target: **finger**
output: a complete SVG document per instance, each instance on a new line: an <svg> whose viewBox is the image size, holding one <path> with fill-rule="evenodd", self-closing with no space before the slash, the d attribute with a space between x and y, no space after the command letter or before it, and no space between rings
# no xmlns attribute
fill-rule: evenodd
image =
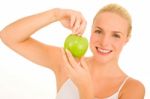
<svg viewBox="0 0 150 99"><path fill-rule="evenodd" d="M69 63L67 56L63 48L61 48L63 58L67 72L71 73L74 72L73 68L72 67Z"/></svg>
<svg viewBox="0 0 150 99"><path fill-rule="evenodd" d="M88 70L88 66L84 58L81 58L81 66L87 70Z"/></svg>
<svg viewBox="0 0 150 99"><path fill-rule="evenodd" d="M87 24L85 20L83 19L80 26L79 30L77 31L79 34L80 37L84 32Z"/></svg>
<svg viewBox="0 0 150 99"><path fill-rule="evenodd" d="M76 21L75 16L72 15L71 18L70 23L71 29L72 27L72 30L75 23L75 19Z"/></svg>
<svg viewBox="0 0 150 99"><path fill-rule="evenodd" d="M81 15L80 19L81 21L80 22L80 26L78 30L77 31L78 35L81 36L84 32L86 27L86 23L87 24L85 19L83 15L81 13L80 17Z"/></svg>
<svg viewBox="0 0 150 99"><path fill-rule="evenodd" d="M73 27L73 33L78 34L78 31L80 27L81 19L82 18L76 17L75 21L76 21Z"/></svg>
<svg viewBox="0 0 150 99"><path fill-rule="evenodd" d="M69 62L73 68L78 68L79 66L77 65L79 65L74 58L69 50L66 49L66 52Z"/></svg>
<svg viewBox="0 0 150 99"><path fill-rule="evenodd" d="M63 48L61 48L61 52L62 52L63 59L66 65L70 65L67 58L66 54Z"/></svg>

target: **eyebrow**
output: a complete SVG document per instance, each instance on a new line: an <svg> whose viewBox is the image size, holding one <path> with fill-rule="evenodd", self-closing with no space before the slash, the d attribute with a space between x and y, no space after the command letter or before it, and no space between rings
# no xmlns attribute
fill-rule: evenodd
<svg viewBox="0 0 150 99"><path fill-rule="evenodd" d="M111 32L119 34L123 35L122 32L114 30L114 31ZM104 30L100 27L95 27L101 30Z"/></svg>
<svg viewBox="0 0 150 99"><path fill-rule="evenodd" d="M101 30L104 30L100 27L95 27Z"/></svg>
<svg viewBox="0 0 150 99"><path fill-rule="evenodd" d="M124 34L122 32L118 31L112 31L112 33L119 34L123 36Z"/></svg>

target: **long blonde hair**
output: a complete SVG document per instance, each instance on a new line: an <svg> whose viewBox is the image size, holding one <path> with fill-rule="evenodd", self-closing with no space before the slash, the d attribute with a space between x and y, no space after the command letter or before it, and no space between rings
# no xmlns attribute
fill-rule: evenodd
<svg viewBox="0 0 150 99"><path fill-rule="evenodd" d="M117 4L116 4L112 3L114 4L109 4L105 6L97 12L96 16L94 18L93 22L94 22L98 15L104 12L111 12L119 15L127 20L129 24L128 33L128 35L126 36L130 37L131 36L132 26L132 20L130 15L127 10L123 7Z"/></svg>

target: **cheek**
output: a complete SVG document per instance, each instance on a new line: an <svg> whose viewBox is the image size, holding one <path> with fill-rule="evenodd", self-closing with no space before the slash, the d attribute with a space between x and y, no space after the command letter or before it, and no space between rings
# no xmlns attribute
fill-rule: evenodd
<svg viewBox="0 0 150 99"><path fill-rule="evenodd" d="M93 42L93 39L94 41L92 34L90 37L90 48L93 46L91 46Z"/></svg>
<svg viewBox="0 0 150 99"><path fill-rule="evenodd" d="M90 42L93 38L93 35L91 33L90 40Z"/></svg>
<svg viewBox="0 0 150 99"><path fill-rule="evenodd" d="M92 50L96 41L96 39L94 35L91 35L90 38L90 46L91 50Z"/></svg>
<svg viewBox="0 0 150 99"><path fill-rule="evenodd" d="M90 38L90 42L93 43L97 41L98 40L97 36L93 35L91 35Z"/></svg>
<svg viewBox="0 0 150 99"><path fill-rule="evenodd" d="M117 49L119 53L122 49L124 45L124 42L119 42L115 44L116 51Z"/></svg>
<svg viewBox="0 0 150 99"><path fill-rule="evenodd" d="M90 45L91 45L94 39L93 35L91 35L90 38Z"/></svg>

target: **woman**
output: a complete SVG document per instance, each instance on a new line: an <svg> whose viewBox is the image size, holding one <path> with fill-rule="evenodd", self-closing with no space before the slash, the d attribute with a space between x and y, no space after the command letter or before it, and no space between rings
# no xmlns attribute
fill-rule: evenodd
<svg viewBox="0 0 150 99"><path fill-rule="evenodd" d="M57 9L59 8L49 10L35 15L26 17L15 22L9 25L1 31L2 41L12 49L26 58L36 63L51 69L53 70L56 76L58 93L56 98L59 99L120 99L144 99L144 87L141 82L130 77L119 68L118 59L123 46L127 43L130 38L132 28L130 15L128 13L124 8L116 4L109 4L100 10L96 15L93 21L91 37L90 38L90 46L93 56L89 57L83 57L79 60L74 59L74 58L69 51L62 48L49 45L41 44L43 43L37 41L30 36L36 32L36 31L54 22L59 21L65 27L71 30L77 35L82 35L85 29L86 25L86 21L81 13L73 10L65 9Z"/></svg>

